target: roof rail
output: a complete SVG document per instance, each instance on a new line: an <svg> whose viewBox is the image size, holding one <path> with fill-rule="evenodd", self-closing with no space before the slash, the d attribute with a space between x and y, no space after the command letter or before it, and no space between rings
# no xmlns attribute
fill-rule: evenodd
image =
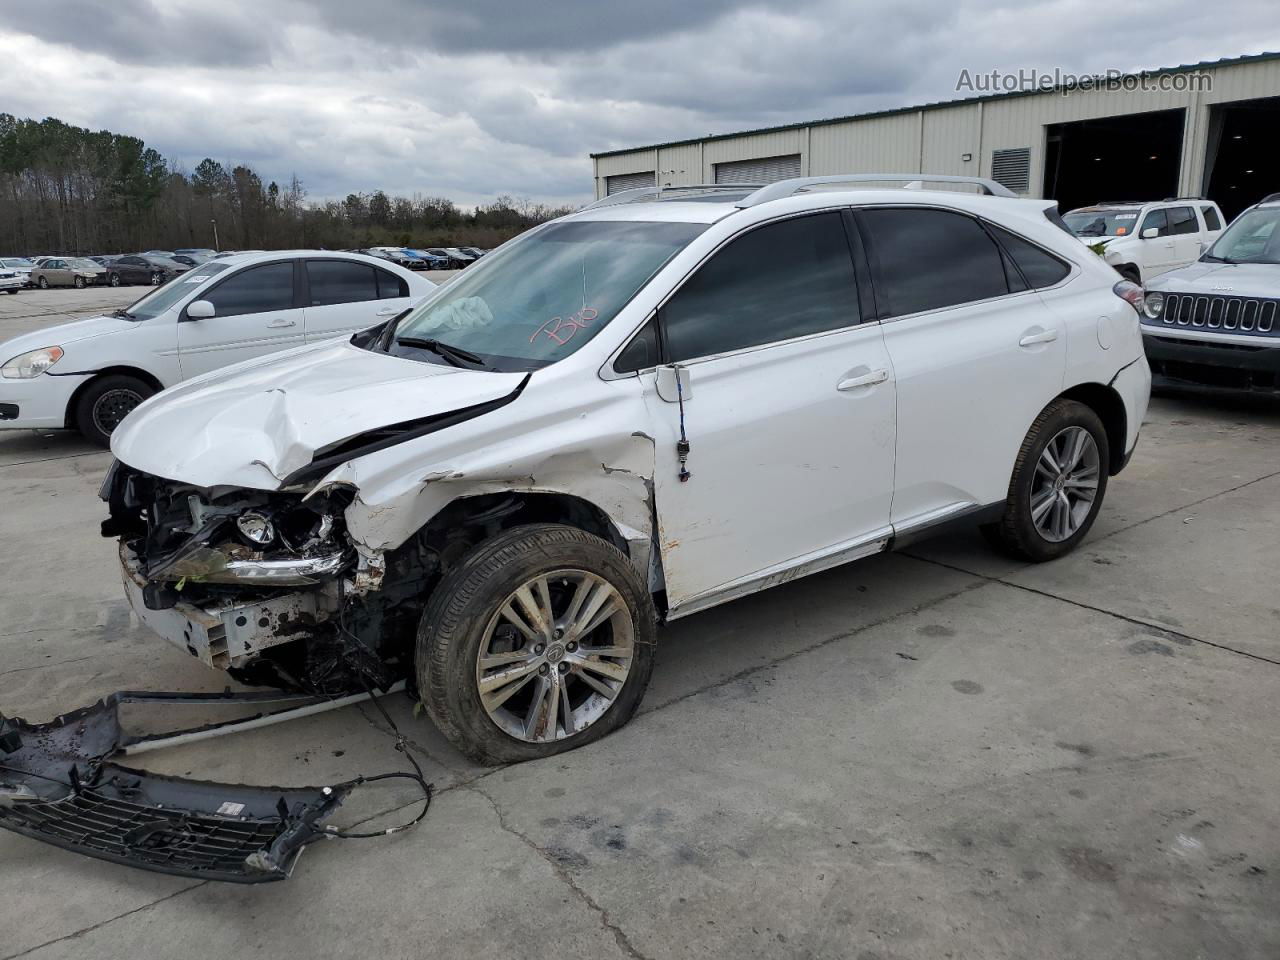
<svg viewBox="0 0 1280 960"><path fill-rule="evenodd" d="M743 183L739 184L704 184L640 187L616 192L582 207L583 211L608 206L639 201L650 198L660 199L667 194L692 193L712 193L718 191L741 192L745 190L757 190L764 185L755 183Z"/></svg>
<svg viewBox="0 0 1280 960"><path fill-rule="evenodd" d="M1193 201L1203 201L1207 199L1206 197L1195 195L1191 195L1189 196L1183 196L1166 198L1160 202Z"/></svg>
<svg viewBox="0 0 1280 960"><path fill-rule="evenodd" d="M880 182L901 182L909 186L915 183L933 182L970 184L981 187L985 195L1016 198L1017 194L993 180L985 178L952 175L904 174L848 174L791 178L775 182L757 190L736 204L741 209L790 196L799 192L806 192L812 187L827 184Z"/></svg>

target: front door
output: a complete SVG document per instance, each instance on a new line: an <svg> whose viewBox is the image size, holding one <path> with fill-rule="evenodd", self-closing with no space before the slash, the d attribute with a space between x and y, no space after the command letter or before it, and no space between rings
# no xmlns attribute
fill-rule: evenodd
<svg viewBox="0 0 1280 960"><path fill-rule="evenodd" d="M302 343L304 339L304 311L295 305L294 261L287 260L241 269L204 292L202 299L214 304L215 314L212 318L190 319L185 308L180 315L178 326L179 355L183 379Z"/></svg>
<svg viewBox="0 0 1280 960"><path fill-rule="evenodd" d="M669 365L642 373L656 448L655 493L667 600L672 616L695 611L746 592L880 549L887 537L894 454L894 379L878 323L861 323L858 282L843 214L831 211L773 222L740 236L714 254L659 311L664 359ZM683 431L689 443L687 461L681 465L678 445Z"/></svg>
<svg viewBox="0 0 1280 960"><path fill-rule="evenodd" d="M1176 241L1172 235L1167 209L1157 209L1147 213L1143 220L1140 232L1140 266L1143 279L1145 280L1178 267ZM1148 238L1143 236L1146 231L1154 228L1158 235Z"/></svg>
<svg viewBox="0 0 1280 960"><path fill-rule="evenodd" d="M1063 388L1067 338L1064 322L1049 310L1034 288L1054 285L1066 277L1071 267L1029 241L954 211L905 207L868 209L857 212L870 255L885 341L897 377L897 449L892 516L895 534L926 526L973 507L995 504L1005 499L1017 452L1035 417Z"/></svg>

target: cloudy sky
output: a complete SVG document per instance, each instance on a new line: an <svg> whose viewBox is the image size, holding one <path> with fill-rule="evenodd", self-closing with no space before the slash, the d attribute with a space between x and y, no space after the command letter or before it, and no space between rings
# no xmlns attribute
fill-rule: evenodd
<svg viewBox="0 0 1280 960"><path fill-rule="evenodd" d="M1080 72L1138 69L1280 49L1280 22L1273 0L1133 0L1113 5L1091 0L899 0L893 3L796 0L768 4L727 0L162 0L0 0L0 111L137 135L190 170L203 157L250 164L269 180L298 174L313 199L381 188L393 193L447 195L467 205L504 193L550 202L578 202L591 195L589 152L956 97L959 73L1026 68Z"/></svg>

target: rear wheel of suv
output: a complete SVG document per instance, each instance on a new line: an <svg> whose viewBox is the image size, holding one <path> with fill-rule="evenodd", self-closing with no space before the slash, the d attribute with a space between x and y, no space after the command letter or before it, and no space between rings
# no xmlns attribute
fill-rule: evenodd
<svg viewBox="0 0 1280 960"><path fill-rule="evenodd" d="M1060 398L1047 406L1034 422L1022 444L1016 459L1002 520L983 529L988 538L1016 557L1037 563L1060 557L1075 548L1090 530L1104 498L1109 470L1109 451L1105 429L1095 411L1076 401Z"/></svg>
<svg viewBox="0 0 1280 960"><path fill-rule="evenodd" d="M92 381L77 400L74 416L75 423L80 432L90 441L104 447L109 446L111 434L125 417L144 400L156 392L150 385L135 377L119 374L109 374Z"/></svg>
<svg viewBox="0 0 1280 960"><path fill-rule="evenodd" d="M431 718L459 750L481 763L502 763L538 759L594 742L626 723L637 709L651 676L657 624L649 591L626 556L614 546L582 530L555 524L533 524L511 528L471 549L437 585L419 624L416 659L419 690Z"/></svg>

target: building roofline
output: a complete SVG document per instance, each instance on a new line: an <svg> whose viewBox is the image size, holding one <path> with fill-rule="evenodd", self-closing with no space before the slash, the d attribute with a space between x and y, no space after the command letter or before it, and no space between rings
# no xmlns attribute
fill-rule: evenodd
<svg viewBox="0 0 1280 960"><path fill-rule="evenodd" d="M643 151L690 145L762 134L788 131L948 108L966 105L1054 93L1075 89L1080 84L1072 83L1044 88L983 95L947 101L939 101L842 116L683 139L598 152L589 154L592 160ZM1131 77L1147 77L1162 74L1179 73L1258 62L1280 60L1280 51L1276 51L1138 71L1120 75L1115 82Z"/></svg>

